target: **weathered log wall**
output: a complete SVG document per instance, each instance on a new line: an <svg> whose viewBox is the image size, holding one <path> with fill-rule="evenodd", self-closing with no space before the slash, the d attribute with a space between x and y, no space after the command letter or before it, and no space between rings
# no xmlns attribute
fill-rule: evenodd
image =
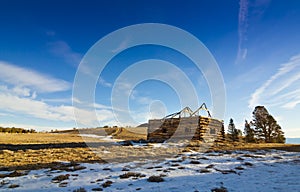
<svg viewBox="0 0 300 192"><path fill-rule="evenodd" d="M223 124L223 122L216 119L206 117L196 116L191 117L174 118L166 119L159 119L149 120L148 125L148 135L147 137L149 141L156 142L162 142L169 139L169 138L193 140L200 140L204 142L213 142L217 140L221 140L221 131Z"/></svg>

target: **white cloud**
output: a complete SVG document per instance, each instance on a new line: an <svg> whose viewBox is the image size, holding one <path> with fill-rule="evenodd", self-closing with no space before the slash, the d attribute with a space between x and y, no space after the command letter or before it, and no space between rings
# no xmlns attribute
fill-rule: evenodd
<svg viewBox="0 0 300 192"><path fill-rule="evenodd" d="M22 98L18 96L9 94L1 93L0 96L0 100L2 101L0 104L0 109L12 112L15 112L24 114L32 116L38 118L52 120L56 120L69 121L73 120L70 116L66 117L64 112L63 111L57 112L56 107L50 106L45 103L41 101L34 100L30 98Z"/></svg>
<svg viewBox="0 0 300 192"><path fill-rule="evenodd" d="M26 88L19 87L17 86L18 87L14 87L12 91L18 95L25 96L30 96L31 95L30 91L31 93L30 89Z"/></svg>
<svg viewBox="0 0 300 192"><path fill-rule="evenodd" d="M98 79L99 84L105 87L112 87L112 84L108 82L101 77L99 77L99 81Z"/></svg>
<svg viewBox="0 0 300 192"><path fill-rule="evenodd" d="M286 63L282 64L280 68L276 71L278 72L272 76L260 87L251 95L251 99L249 101L249 107L253 108L254 106L263 104L273 106L279 106L283 108L290 109L294 108L298 104L300 103L300 54L293 57Z"/></svg>
<svg viewBox="0 0 300 192"><path fill-rule="evenodd" d="M120 52L126 48L128 46L129 40L127 37L126 39L121 42L118 47L117 47L110 52L115 53L116 53Z"/></svg>
<svg viewBox="0 0 300 192"><path fill-rule="evenodd" d="M36 99L37 95L36 91L34 91L31 96L32 99Z"/></svg>
<svg viewBox="0 0 300 192"><path fill-rule="evenodd" d="M0 94L1 92L5 93L23 97L30 97L34 99L38 96L37 95L35 91L31 91L30 89L22 87L16 86L10 89L8 86L4 85L0 85Z"/></svg>
<svg viewBox="0 0 300 192"><path fill-rule="evenodd" d="M91 106L91 107L95 107L97 109L112 109L112 107L110 106L104 105L102 104L96 103L92 105Z"/></svg>
<svg viewBox="0 0 300 192"><path fill-rule="evenodd" d="M116 90L118 92L124 92L129 95L133 89L134 88L132 84L125 79L123 80L121 80L116 83L118 84L115 84Z"/></svg>
<svg viewBox="0 0 300 192"><path fill-rule="evenodd" d="M144 105L150 105L151 102L153 102L153 99L149 97L143 96L138 96L137 98L136 96L136 101L141 104Z"/></svg>
<svg viewBox="0 0 300 192"><path fill-rule="evenodd" d="M70 98L45 98L41 99L41 101L49 103L71 103L72 101L72 99Z"/></svg>
<svg viewBox="0 0 300 192"><path fill-rule="evenodd" d="M74 52L68 44L64 41L54 41L56 42L52 42L48 43L49 49L50 47L50 52L51 52L55 55L59 57L62 57L65 61L66 62L73 65L77 67L79 64L81 60L82 56L80 53Z"/></svg>
<svg viewBox="0 0 300 192"><path fill-rule="evenodd" d="M300 105L300 97L297 97L297 100L295 100L288 102L281 107L288 109L291 109L295 108L299 103Z"/></svg>
<svg viewBox="0 0 300 192"><path fill-rule="evenodd" d="M18 86L15 91L25 91L22 93L26 94L27 89L26 91L24 88L25 87L33 89L39 92L50 92L65 91L70 89L71 88L71 84L63 80L57 79L53 77L43 74L40 73L33 70L16 66L6 62L0 61L0 81L13 85Z"/></svg>
<svg viewBox="0 0 300 192"><path fill-rule="evenodd" d="M99 110L95 111L97 112L97 117L101 124L103 124L100 122L105 122L114 120L114 115L112 111L111 110L107 110L103 109L104 110Z"/></svg>
<svg viewBox="0 0 300 192"><path fill-rule="evenodd" d="M238 51L236 61L237 62L241 61L245 59L247 55L247 49L245 48L243 48L243 44L246 39L247 39L246 34L247 36L248 18L248 4L249 4L248 0L240 0L240 3L238 19L238 38L239 36L238 43Z"/></svg>
<svg viewBox="0 0 300 192"><path fill-rule="evenodd" d="M77 109L70 105L58 105L56 106L50 105L42 101L37 100L33 98L34 94L30 97L24 97L14 94L9 88L7 92L0 92L0 109L4 112L13 113L16 117L21 116L27 116L31 117L34 123L34 118L42 119L51 121L66 122L71 122L75 123L74 108L78 113L80 118L76 119L79 124L84 125L97 125L97 120L93 119L92 116L94 112L94 109Z"/></svg>

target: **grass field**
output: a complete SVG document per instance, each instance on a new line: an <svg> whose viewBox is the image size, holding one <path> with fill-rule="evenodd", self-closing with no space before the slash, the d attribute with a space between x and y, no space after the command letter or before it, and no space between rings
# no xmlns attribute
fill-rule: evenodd
<svg viewBox="0 0 300 192"><path fill-rule="evenodd" d="M75 142L75 143L79 142L83 142L83 140L81 136L76 134L66 134L46 133L30 133L26 134L16 133L0 133L0 144L40 144L59 143L68 143ZM91 138L90 137L91 141L95 141L95 139Z"/></svg>
<svg viewBox="0 0 300 192"><path fill-rule="evenodd" d="M42 133L20 134L10 134L0 133L0 170L7 169L13 170L16 169L39 169L39 168L55 166L57 162L103 162L101 156L102 155L109 159L127 157L142 157L146 158L149 156L155 157L159 155L179 154L182 149L178 149L178 147L160 147L162 148L148 146L137 148L130 146L112 146L106 147L103 143L107 142L100 139L99 138L87 137L82 138L80 135L72 133ZM232 144L230 143L223 146L213 148L213 150L247 150L270 149L276 149L300 152L300 145L284 144L252 144L238 143ZM137 132L124 129L118 132L114 137L118 139L126 139L131 140L146 139L145 130L141 129ZM96 148L86 146L86 143L91 143L95 144L99 143ZM116 133L117 130L112 130L111 133ZM99 154L94 154L96 150Z"/></svg>

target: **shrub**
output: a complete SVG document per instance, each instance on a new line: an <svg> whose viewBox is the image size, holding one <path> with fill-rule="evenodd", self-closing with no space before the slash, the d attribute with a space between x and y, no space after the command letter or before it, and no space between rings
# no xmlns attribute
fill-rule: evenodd
<svg viewBox="0 0 300 192"><path fill-rule="evenodd" d="M200 173L209 173L211 171L207 169L202 169L201 168Z"/></svg>
<svg viewBox="0 0 300 192"><path fill-rule="evenodd" d="M20 186L17 184L12 184L7 188L16 188Z"/></svg>
<svg viewBox="0 0 300 192"><path fill-rule="evenodd" d="M201 164L199 161L193 160L189 162L191 163L189 164Z"/></svg>
<svg viewBox="0 0 300 192"><path fill-rule="evenodd" d="M211 192L228 192L228 191L225 187L221 186L223 187L211 189Z"/></svg>
<svg viewBox="0 0 300 192"><path fill-rule="evenodd" d="M128 173L125 173L119 176L121 179L124 179L132 177L142 177L146 176L140 173L130 172L126 172Z"/></svg>
<svg viewBox="0 0 300 192"><path fill-rule="evenodd" d="M113 182L109 180L104 183L102 185L103 188L110 187Z"/></svg>
<svg viewBox="0 0 300 192"><path fill-rule="evenodd" d="M165 180L160 176L150 176L147 181L150 182L162 182Z"/></svg>
<svg viewBox="0 0 300 192"><path fill-rule="evenodd" d="M52 182L61 182L61 181L69 179L69 174L65 174L67 175L61 175L57 176L52 179Z"/></svg>

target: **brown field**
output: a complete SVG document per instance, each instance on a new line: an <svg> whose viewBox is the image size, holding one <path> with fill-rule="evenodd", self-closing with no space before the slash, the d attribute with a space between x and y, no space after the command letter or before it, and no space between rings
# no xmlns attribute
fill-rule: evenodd
<svg viewBox="0 0 300 192"><path fill-rule="evenodd" d="M73 143L84 142L84 141L81 136L80 136L76 134L67 134L47 133L30 133L26 134L18 133L0 133L0 144L39 144L60 143ZM91 143L92 142L93 142L97 139L90 138Z"/></svg>
<svg viewBox="0 0 300 192"><path fill-rule="evenodd" d="M61 143L69 143L90 142L102 142L98 138L86 137L83 138L79 135L77 129L76 131L72 130L67 131L63 131L56 133L25 133L27 134L19 133L0 133L0 144L38 144ZM147 132L146 128L109 128L104 130L106 132L100 131L91 131L90 129L84 130L80 130L81 135L82 134L108 135L114 135L114 138L118 139L131 140L147 139ZM114 133L119 132L118 135Z"/></svg>
<svg viewBox="0 0 300 192"><path fill-rule="evenodd" d="M83 139L80 135L73 133L41 133L19 134L10 134L0 133L0 170L33 169L46 168L56 166L61 162L104 162L99 154L104 154L106 158L115 159L113 158L132 157L142 157L146 158L151 157L155 157L158 155L167 155L179 153L183 151L177 147L169 148L155 148L148 146L137 149L132 146L105 146L105 141L94 138L86 137ZM211 150L247 150L270 149L277 149L289 151L295 151L300 152L300 145L284 144L260 144L231 143L220 146L214 147ZM117 129L110 132L116 139L133 140L146 139L146 129L140 129L139 131L127 129ZM91 144L92 147L87 147L86 143ZM108 154L104 153L106 151L110 151ZM194 150L197 147L190 147ZM96 151L99 153L98 155L94 152Z"/></svg>
<svg viewBox="0 0 300 192"><path fill-rule="evenodd" d="M104 162L99 155L95 154L96 150L104 151L106 149L105 145L107 141L91 137L82 137L73 131L67 131L67 133L31 133L27 134L9 133L0 133L0 170L4 170L9 169L9 170L20 169L38 169L40 168L56 166L58 162ZM126 130L119 128L118 130L110 128L106 133L100 133L99 131L96 133L103 135L118 133L113 137L117 139L132 140L146 139L146 134L145 129L138 129L133 132L130 129ZM114 146L113 149L118 154L121 146ZM90 132L90 130L86 130L83 134L95 134L95 132ZM128 151L132 151L129 147L125 147ZM113 154L111 158L118 157Z"/></svg>

